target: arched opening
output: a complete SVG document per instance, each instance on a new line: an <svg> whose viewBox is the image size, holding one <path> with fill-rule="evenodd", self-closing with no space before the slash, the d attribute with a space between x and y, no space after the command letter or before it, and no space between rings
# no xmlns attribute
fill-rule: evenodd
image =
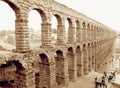
<svg viewBox="0 0 120 88"><path fill-rule="evenodd" d="M17 76L16 76L19 72L24 70L24 68L21 63L17 60L16 61L14 60L12 61L8 61L5 63L0 65L0 87L5 88L15 88L16 86L16 81L18 81L17 78Z"/></svg>
<svg viewBox="0 0 120 88"><path fill-rule="evenodd" d="M80 47L79 44L76 48L76 52L80 52Z"/></svg>
<svg viewBox="0 0 120 88"><path fill-rule="evenodd" d="M100 55L101 57L100 53L100 49L99 51L100 47L99 42L96 42L96 56L95 54L96 60L96 71L100 71L97 69L99 69L101 64L102 64L103 61L101 61Z"/></svg>
<svg viewBox="0 0 120 88"><path fill-rule="evenodd" d="M73 48L71 47L68 48L68 53L71 54L73 54Z"/></svg>
<svg viewBox="0 0 120 88"><path fill-rule="evenodd" d="M38 74L39 78L39 82L38 80L39 83L37 83L38 87L35 88L41 87L39 88L47 88L52 87L50 88L55 88L56 85L54 84L56 83L55 80L55 71L54 67L55 69L55 64L53 64L51 63L50 65L48 57L46 54L42 53L40 54L39 55L40 59L39 66L39 76Z"/></svg>
<svg viewBox="0 0 120 88"><path fill-rule="evenodd" d="M86 29L86 23L84 22L83 21L82 26L83 27L82 32L83 42L86 42L87 38L86 35L87 37L86 32L87 34Z"/></svg>
<svg viewBox="0 0 120 88"><path fill-rule="evenodd" d="M91 32L91 37L90 37L92 41L93 39L93 25L91 25L91 30L90 28Z"/></svg>
<svg viewBox="0 0 120 88"><path fill-rule="evenodd" d="M58 58L63 58L63 52L61 50L57 50L56 53Z"/></svg>
<svg viewBox="0 0 120 88"><path fill-rule="evenodd" d="M88 22L87 27L87 40L90 41L90 37L91 33L90 28L90 24Z"/></svg>
<svg viewBox="0 0 120 88"><path fill-rule="evenodd" d="M68 24L69 25L68 28L68 43L73 43L75 40L75 26L77 25L73 25L71 18L67 18Z"/></svg>
<svg viewBox="0 0 120 88"><path fill-rule="evenodd" d="M99 40L99 27L97 25L96 36L96 40Z"/></svg>
<svg viewBox="0 0 120 88"><path fill-rule="evenodd" d="M90 29L90 24L87 24L87 29Z"/></svg>
<svg viewBox="0 0 120 88"><path fill-rule="evenodd" d="M90 43L88 43L88 71L91 72L92 68L92 51L91 48L92 50Z"/></svg>
<svg viewBox="0 0 120 88"><path fill-rule="evenodd" d="M41 21L42 23L41 17L38 11L36 10L31 10L29 13L28 20L29 34L29 35L30 48L36 48L34 47L38 48L41 44Z"/></svg>
<svg viewBox="0 0 120 88"><path fill-rule="evenodd" d="M82 54L80 46L77 46L76 48L76 52L77 64L77 76L81 76L82 74L82 67L81 69L82 65Z"/></svg>
<svg viewBox="0 0 120 88"><path fill-rule="evenodd" d="M52 44L54 44L55 45L57 41L57 29L58 31L57 27L58 23L57 16L56 14L55 16L53 16L51 20L52 28L52 35L51 33L52 42L51 40Z"/></svg>
<svg viewBox="0 0 120 88"><path fill-rule="evenodd" d="M92 44L92 69L95 70L95 47L93 41Z"/></svg>
<svg viewBox="0 0 120 88"><path fill-rule="evenodd" d="M52 30L52 35L53 33L55 38L51 40L57 40L54 42L58 45L64 45L66 41L65 37L66 39L65 34L65 28L64 24L60 15L56 14L54 15L54 19L52 23L52 28L53 32ZM54 25L56 27L53 28ZM53 30L54 28L56 30ZM52 36L52 38L53 38L53 37Z"/></svg>
<svg viewBox="0 0 120 88"><path fill-rule="evenodd" d="M76 28L76 41L79 42L80 42L80 41L81 37L80 39L81 35L80 36L81 32L80 27L80 23L77 19L76 21L76 26L75 24Z"/></svg>
<svg viewBox="0 0 120 88"><path fill-rule="evenodd" d="M39 79L37 80L39 83L36 83L36 85L38 85L38 87L41 86L41 88L47 88L48 85L47 84L49 80L49 79L47 79L47 77L50 77L50 67L49 67L48 57L43 52L42 54L39 54L39 56L41 61L39 65L39 70L40 71L38 76L39 76ZM47 80L45 81L45 80ZM37 88L37 87L36 88Z"/></svg>
<svg viewBox="0 0 120 88"><path fill-rule="evenodd" d="M95 41L96 37L96 26L93 26L93 35L94 33L93 38Z"/></svg>
<svg viewBox="0 0 120 88"><path fill-rule="evenodd" d="M22 66L22 64L17 60L13 60L14 65L15 63L16 68L16 72L22 71L26 69Z"/></svg>
<svg viewBox="0 0 120 88"><path fill-rule="evenodd" d="M52 43L55 44L57 43L59 46L59 42L60 44L63 40L62 39L63 36L64 38L64 34L62 33L64 33L64 29L61 18L59 15L55 14L52 18L51 20L52 26L52 37L51 35L52 39Z"/></svg>
<svg viewBox="0 0 120 88"><path fill-rule="evenodd" d="M32 20L31 24L34 25L31 27L35 27L33 26L36 25L35 30L36 28L38 32L37 32L35 36L36 36L35 39L35 40L39 40L41 41L36 41L34 42L38 42L37 43L33 45L33 48L37 47L36 48L39 46L44 46L49 44L48 41L48 36L49 38L48 31L49 28L48 27L49 25L51 28L51 24L49 23L47 23L47 18L45 12L43 12L43 10L35 8L35 9L31 11L31 15L34 15L30 17L31 16L29 16ZM34 19L35 17L35 21Z"/></svg>
<svg viewBox="0 0 120 88"><path fill-rule="evenodd" d="M40 59L39 68L39 73L40 74L36 73L36 81L39 81L34 83L36 83L36 88L40 86L42 87L40 88L47 88L48 84L47 86L47 82L50 80L46 78L49 77L50 77L50 70L47 54L46 56L43 52L42 54L39 54ZM38 74L38 75L37 76L37 74ZM46 81L45 82L45 80L46 80ZM38 84L38 82L39 82L39 83Z"/></svg>
<svg viewBox="0 0 120 88"><path fill-rule="evenodd" d="M65 35L66 39L66 42L70 41L70 40L69 36L72 34L69 34L70 27L72 27L72 22L70 18L67 18L66 22L65 20L65 33L66 37Z"/></svg>
<svg viewBox="0 0 120 88"><path fill-rule="evenodd" d="M86 44L83 44L83 67L84 65L83 70L84 74L87 75L88 73L88 53Z"/></svg>
<svg viewBox="0 0 120 88"><path fill-rule="evenodd" d="M16 44L15 31L15 19L16 21L15 10L19 9L12 3L7 1L6 2L0 1L0 21L1 19L0 28L0 42L1 40L0 47L0 51L3 50L7 51L5 50L11 50L16 48Z"/></svg>
<svg viewBox="0 0 120 88"><path fill-rule="evenodd" d="M69 24L67 20L65 22L65 38L66 44L68 41L68 34Z"/></svg>
<svg viewBox="0 0 120 88"><path fill-rule="evenodd" d="M82 24L83 28L87 27L86 26L86 23L84 21Z"/></svg>
<svg viewBox="0 0 120 88"><path fill-rule="evenodd" d="M48 58L45 54L41 54L39 55L41 59L41 63L43 64L47 64L45 65L49 64L48 59Z"/></svg>
<svg viewBox="0 0 120 88"><path fill-rule="evenodd" d="M73 53L73 49L74 48L70 47L68 49L68 56L67 54L68 60L68 69L69 79L72 79L72 75L71 72L72 74L71 70L73 69L73 60L74 58Z"/></svg>
<svg viewBox="0 0 120 88"><path fill-rule="evenodd" d="M63 52L61 50L57 50L56 53L57 56L55 57L56 65L56 81L58 85L64 84L65 80L63 79L65 75L65 63L64 65L65 61L64 59L65 59L63 56Z"/></svg>
<svg viewBox="0 0 120 88"><path fill-rule="evenodd" d="M68 72L70 81L75 81L76 79L76 70L75 69L76 61L74 57L73 49L74 48L70 47L69 46L67 55L68 61Z"/></svg>
<svg viewBox="0 0 120 88"><path fill-rule="evenodd" d="M97 58L98 60L97 55L97 43L95 41L94 48L94 58L95 64L94 62L95 66L95 71L97 71Z"/></svg>
<svg viewBox="0 0 120 88"><path fill-rule="evenodd" d="M79 20L76 20L76 28L80 28L80 24Z"/></svg>
<svg viewBox="0 0 120 88"><path fill-rule="evenodd" d="M68 23L69 27L72 27L72 20L69 18L67 18Z"/></svg>

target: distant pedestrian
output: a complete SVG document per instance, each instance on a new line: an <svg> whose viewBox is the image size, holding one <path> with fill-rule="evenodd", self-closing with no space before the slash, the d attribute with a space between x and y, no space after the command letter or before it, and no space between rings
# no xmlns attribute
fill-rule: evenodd
<svg viewBox="0 0 120 88"><path fill-rule="evenodd" d="M97 81L97 77L95 77L95 83Z"/></svg>
<svg viewBox="0 0 120 88"><path fill-rule="evenodd" d="M95 88L98 88L99 82L98 84L97 78L96 76L94 82L95 84Z"/></svg>
<svg viewBox="0 0 120 88"><path fill-rule="evenodd" d="M107 75L107 72L105 70L104 72L104 76L106 79Z"/></svg>
<svg viewBox="0 0 120 88"><path fill-rule="evenodd" d="M116 72L115 71L111 73L113 77L113 80L115 80L116 76Z"/></svg>
<svg viewBox="0 0 120 88"><path fill-rule="evenodd" d="M113 77L114 76L109 75L108 79L108 83L110 83L112 81Z"/></svg>
<svg viewBox="0 0 120 88"><path fill-rule="evenodd" d="M101 84L102 87L103 85L103 88L107 88L107 85L105 81L106 78L104 76L100 79L102 79ZM106 77L107 77L107 76L106 75Z"/></svg>
<svg viewBox="0 0 120 88"><path fill-rule="evenodd" d="M104 64L107 65L107 63Z"/></svg>

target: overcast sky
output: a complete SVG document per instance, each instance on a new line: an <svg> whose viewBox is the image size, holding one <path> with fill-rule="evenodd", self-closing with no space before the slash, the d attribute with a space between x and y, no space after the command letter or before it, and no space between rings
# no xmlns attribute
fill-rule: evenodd
<svg viewBox="0 0 120 88"><path fill-rule="evenodd" d="M56 0L56 1L61 3L80 12L87 16L92 18L112 28L118 31L120 31L120 0Z"/></svg>
<svg viewBox="0 0 120 88"><path fill-rule="evenodd" d="M120 31L120 9L119 11L120 7L120 0L56 0L56 1L61 3L80 12L81 13L82 13L87 16L92 18L110 27L118 31ZM1 20L0 25L0 29L6 29L6 26L10 29L16 28L14 27L15 23L13 21L15 20L15 16L13 16L14 13L10 7L8 9L8 5L2 1L0 0L0 22ZM39 17L41 17L37 14L38 15L34 16L34 21L39 20L38 16ZM37 26L37 24L36 23L34 27L36 27L40 25L39 21ZM36 22L31 21L33 22L31 23L32 25ZM32 17L31 19L33 19Z"/></svg>

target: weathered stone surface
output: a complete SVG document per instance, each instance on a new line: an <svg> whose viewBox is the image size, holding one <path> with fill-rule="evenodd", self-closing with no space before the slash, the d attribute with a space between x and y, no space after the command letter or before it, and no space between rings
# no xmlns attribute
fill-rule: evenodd
<svg viewBox="0 0 120 88"><path fill-rule="evenodd" d="M10 51L0 52L0 80L4 81L5 80L14 80L15 82L13 83L16 88L55 88L59 85L67 86L69 83L69 81L75 81L78 75L80 78L80 76L88 74L91 70L97 70L97 68L100 64L99 65L98 59L102 61L108 54L110 50L113 45L114 39L116 38L116 34L113 30L106 26L76 11L53 0L2 0L9 4L14 11L15 11L16 17L15 25L16 45L16 50ZM33 50L30 50L29 43L28 19L28 16L29 12L33 9L37 10L40 14L42 18L41 33L42 46ZM52 45L51 40L51 35L52 31L51 26L51 19L53 15L55 15L57 19L58 23L57 32L57 41L55 45ZM65 32L65 31L65 20L68 20L69 25L68 38L68 43L65 38L66 37ZM76 23L76 28L75 26ZM10 74L15 74L13 75Z"/></svg>

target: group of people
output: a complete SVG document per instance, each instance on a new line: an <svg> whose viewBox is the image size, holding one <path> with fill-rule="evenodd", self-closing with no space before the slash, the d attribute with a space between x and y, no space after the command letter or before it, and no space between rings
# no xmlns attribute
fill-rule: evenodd
<svg viewBox="0 0 120 88"><path fill-rule="evenodd" d="M109 83L113 80L115 80L116 74L115 76L115 72L116 71L112 72L108 75L107 76L107 72L104 72L103 76L99 79L96 77L95 78L95 82L94 80L95 84L95 88L101 87L99 88L103 87L101 88L107 88L107 83Z"/></svg>

